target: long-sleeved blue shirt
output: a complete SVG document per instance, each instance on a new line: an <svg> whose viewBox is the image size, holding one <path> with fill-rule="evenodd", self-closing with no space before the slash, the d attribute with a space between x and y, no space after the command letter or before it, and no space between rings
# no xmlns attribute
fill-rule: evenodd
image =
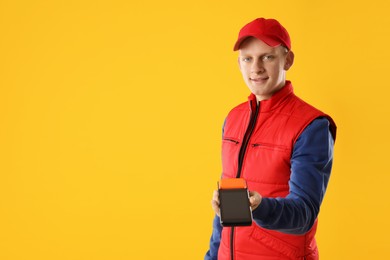
<svg viewBox="0 0 390 260"><path fill-rule="evenodd" d="M333 160L333 153L334 139L329 129L329 121L325 118L318 118L308 125L297 140L294 146L291 161L291 174L289 184L290 189L288 195L284 198L263 198L259 206L252 212L254 221L263 228L269 229L291 234L303 234L310 230L316 219L328 184ZM210 242L210 248L205 256L205 260L217 259L218 252L221 236L222 228L219 217L215 216L213 223L213 230Z"/></svg>

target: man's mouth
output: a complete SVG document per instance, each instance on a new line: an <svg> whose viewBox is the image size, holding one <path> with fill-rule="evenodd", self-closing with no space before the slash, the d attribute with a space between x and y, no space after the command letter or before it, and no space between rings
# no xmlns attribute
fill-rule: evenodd
<svg viewBox="0 0 390 260"><path fill-rule="evenodd" d="M269 77L260 77L258 78L250 78L251 81L256 82L262 82L268 80Z"/></svg>

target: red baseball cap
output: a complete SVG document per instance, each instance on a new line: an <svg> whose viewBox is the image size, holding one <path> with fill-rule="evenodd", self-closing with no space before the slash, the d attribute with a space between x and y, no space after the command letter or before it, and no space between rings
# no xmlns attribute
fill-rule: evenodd
<svg viewBox="0 0 390 260"><path fill-rule="evenodd" d="M239 33L238 38L234 46L234 51L237 51L239 49L242 42L249 37L255 37L268 45L274 47L281 45L287 47L290 51L291 47L291 43L289 35L287 31L277 20L273 19L258 18L247 24L241 29Z"/></svg>

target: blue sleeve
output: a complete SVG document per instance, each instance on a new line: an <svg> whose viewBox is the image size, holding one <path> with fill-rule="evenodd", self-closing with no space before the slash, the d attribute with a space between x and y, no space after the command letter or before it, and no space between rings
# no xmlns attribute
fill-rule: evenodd
<svg viewBox="0 0 390 260"><path fill-rule="evenodd" d="M206 254L204 258L204 260L217 260L219 247L220 243L222 228L221 224L220 223L220 219L216 214L215 217L213 221L213 228L212 235L210 239L210 247ZM222 129L222 138L223 138L225 123L226 125L226 118L225 118Z"/></svg>
<svg viewBox="0 0 390 260"><path fill-rule="evenodd" d="M263 198L261 204L253 212L253 218L256 223L262 227L269 229L291 234L303 234L310 230L314 223L318 215L320 208L327 186L332 168L334 140L329 130L329 121L325 118L320 118L313 121L301 134L294 146L291 161L291 175L289 183L290 188L288 196L284 198Z"/></svg>
<svg viewBox="0 0 390 260"><path fill-rule="evenodd" d="M222 227L220 223L220 219L216 214L213 223L213 228L212 235L210 239L210 247L206 254L204 258L204 260L217 260L219 247L221 238Z"/></svg>

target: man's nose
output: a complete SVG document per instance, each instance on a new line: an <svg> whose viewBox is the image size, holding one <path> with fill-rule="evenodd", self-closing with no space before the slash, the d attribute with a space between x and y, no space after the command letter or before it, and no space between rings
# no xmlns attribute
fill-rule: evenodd
<svg viewBox="0 0 390 260"><path fill-rule="evenodd" d="M251 69L251 73L260 74L264 72L264 68L263 64L261 60L258 60L254 62L253 61Z"/></svg>

